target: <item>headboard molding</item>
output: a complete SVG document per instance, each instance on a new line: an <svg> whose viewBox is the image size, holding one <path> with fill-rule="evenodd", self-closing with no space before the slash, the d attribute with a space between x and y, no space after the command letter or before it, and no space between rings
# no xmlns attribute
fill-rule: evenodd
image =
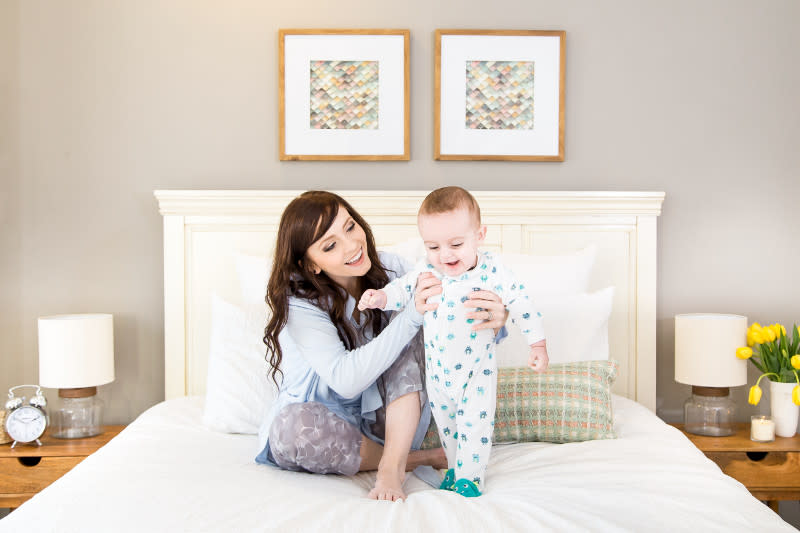
<svg viewBox="0 0 800 533"><path fill-rule="evenodd" d="M471 191L481 205L482 212L496 216L518 217L552 215L598 215L607 216L612 214L646 216L660 216L664 192L564 191ZM158 201L160 215L196 216L227 215L236 216L280 214L290 200L305 191L293 190L156 190L154 193ZM372 202L365 203L360 209L361 214L389 215L406 216L417 211L421 201L430 191L355 191L333 191L354 202L360 199L391 198L391 202L383 204Z"/></svg>
<svg viewBox="0 0 800 533"><path fill-rule="evenodd" d="M613 284L617 291L610 326L611 353L622 366L614 391L656 410L656 224L664 197L664 192L518 191L472 191L481 206L483 222L489 229L485 246L500 251L547 255L574 251L594 242L598 245L598 256L592 283L594 290ZM240 253L270 255L280 216L285 206L303 190L156 190L156 195L164 226L165 353L165 398L204 393L208 348L209 302L212 293L229 289L235 274L230 256ZM371 224L379 246L416 236L416 212L427 191L334 191L348 200Z"/></svg>

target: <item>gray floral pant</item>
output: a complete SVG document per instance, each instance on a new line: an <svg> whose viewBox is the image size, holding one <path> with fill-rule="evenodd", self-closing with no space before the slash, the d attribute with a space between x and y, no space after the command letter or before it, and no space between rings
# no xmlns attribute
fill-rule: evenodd
<svg viewBox="0 0 800 533"><path fill-rule="evenodd" d="M353 475L359 470L361 460L360 453L362 438L366 438L357 427L342 419L319 402L306 402L287 405L275 417L269 431L269 451L275 463L283 469L325 474L330 473ZM385 435L385 407L400 397L413 392L420 391L420 405L424 406L427 401L424 391L423 343L421 330L406 347L399 357L378 380L378 387L383 399L383 406L376 411L376 421L370 428L375 436L383 439Z"/></svg>

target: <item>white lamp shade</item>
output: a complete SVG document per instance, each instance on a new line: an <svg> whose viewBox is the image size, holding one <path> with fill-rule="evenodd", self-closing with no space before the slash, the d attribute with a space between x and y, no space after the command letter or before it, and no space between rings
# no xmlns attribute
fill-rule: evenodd
<svg viewBox="0 0 800 533"><path fill-rule="evenodd" d="M114 361L113 316L109 314L75 314L43 317L38 318L39 362L39 384L44 387L53 388L74 388L93 387L114 381Z"/></svg>
<svg viewBox="0 0 800 533"><path fill-rule="evenodd" d="M747 317L736 315L714 314L681 314L675 316L675 381L695 386L712 387L731 387L747 384L747 361L736 358L736 349L746 345Z"/></svg>

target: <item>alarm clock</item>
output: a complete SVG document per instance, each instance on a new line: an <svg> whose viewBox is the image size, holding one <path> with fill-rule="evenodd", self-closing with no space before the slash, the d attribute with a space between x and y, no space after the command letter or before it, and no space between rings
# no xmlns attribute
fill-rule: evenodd
<svg viewBox="0 0 800 533"><path fill-rule="evenodd" d="M43 435L48 423L48 418L45 410L46 400L40 387L36 385L21 385L10 388L8 394L9 398L5 405L7 412L5 423L5 431L13 441L12 448L18 443L29 443L34 442L41 447L39 438ZM36 388L36 394L25 404L25 397L19 398L14 395L15 390L24 387Z"/></svg>

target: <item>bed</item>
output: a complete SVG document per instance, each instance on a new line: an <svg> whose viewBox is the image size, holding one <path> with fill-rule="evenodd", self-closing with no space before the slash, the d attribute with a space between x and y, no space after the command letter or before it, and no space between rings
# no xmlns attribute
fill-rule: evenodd
<svg viewBox="0 0 800 533"><path fill-rule="evenodd" d="M219 396L217 352L226 339L220 308L249 308L242 300L259 291L243 282L261 283L244 274L242 258L266 266L281 210L300 191L155 191L164 223L165 359L165 400L143 413L115 439L0 522L0 531L524 531L699 531L722 530L795 531L697 450L679 431L655 417L656 225L664 193L616 192L547 192L513 191L476 193L488 231L486 246L509 256L578 257L591 249L593 261L584 281L593 295L614 286L603 327L607 352L618 363L609 395L615 438L565 443L527 442L494 446L484 495L474 500L434 489L412 474L406 478L406 502L378 502L364 498L374 482L374 473L361 473L351 478L290 472L254 464L259 438L251 432L212 419L259 402ZM416 237L415 213L425 191L341 191L372 226L379 246L397 251ZM237 383L239 389L263 386L263 382Z"/></svg>

